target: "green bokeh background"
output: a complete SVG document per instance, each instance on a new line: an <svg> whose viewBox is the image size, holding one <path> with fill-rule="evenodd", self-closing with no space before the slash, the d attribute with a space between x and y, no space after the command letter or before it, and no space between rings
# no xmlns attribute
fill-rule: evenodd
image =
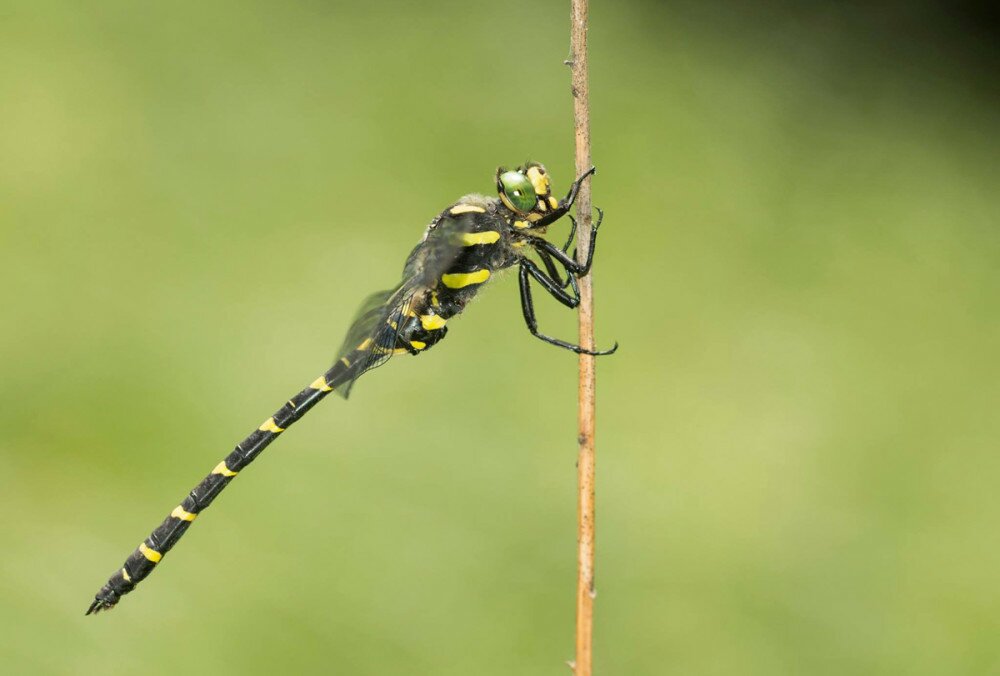
<svg viewBox="0 0 1000 676"><path fill-rule="evenodd" d="M563 191L573 174L567 3L428 2L368 7L317 2L0 3L0 424L0 636L4 672L14 674L565 674L572 655L575 572L575 359L528 336L511 275L492 284L438 348L417 359L400 358L361 380L350 401L325 402L242 476L147 582L111 614L83 618L92 595L137 543L241 437L328 365L361 297L392 282L429 218L466 191L490 192L495 165L542 159ZM1000 561L997 440L1000 436L998 114L975 39L931 5L597 3L591 17L594 200L608 212L595 270L599 343L621 342L620 354L599 363L599 542L595 657L598 674L979 674L1000 672ZM550 334L574 336L574 316L543 300L540 319Z"/></svg>

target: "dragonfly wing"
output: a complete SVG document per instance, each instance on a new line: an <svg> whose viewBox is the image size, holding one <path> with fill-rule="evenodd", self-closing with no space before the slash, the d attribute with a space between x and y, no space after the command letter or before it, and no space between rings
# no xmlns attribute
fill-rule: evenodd
<svg viewBox="0 0 1000 676"><path fill-rule="evenodd" d="M354 383L362 374L385 363L392 355L398 333L398 322L395 327L390 324L391 318L403 304L405 285L401 284L395 288L374 293L365 299L355 316L346 337L337 355L337 359L349 365L346 379L333 387L337 392L347 398Z"/></svg>
<svg viewBox="0 0 1000 676"><path fill-rule="evenodd" d="M477 230L477 217L482 215L481 211L453 213L448 209L431 222L424 238L411 252L404 268L403 281L393 288L375 293L367 297L355 316L346 338L338 353L338 359L350 364L346 379L333 387L346 399L354 382L364 373L385 363L395 354L408 351L399 336L403 317L437 285L441 276L451 268L466 248L462 245L462 235Z"/></svg>

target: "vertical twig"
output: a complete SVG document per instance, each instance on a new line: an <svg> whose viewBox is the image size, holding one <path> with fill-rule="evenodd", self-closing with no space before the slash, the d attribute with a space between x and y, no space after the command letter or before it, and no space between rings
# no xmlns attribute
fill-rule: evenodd
<svg viewBox="0 0 1000 676"><path fill-rule="evenodd" d="M576 652L574 671L576 676L592 676L592 639L594 587L595 521L595 356L580 354L579 360L578 421L578 566L576 624ZM575 157L577 177L591 167L588 66L587 53L588 0L571 0L571 51L569 64L572 71L572 90L574 101ZM589 349L594 348L592 282L590 273L579 280L580 295L579 316L579 345ZM581 187L576 203L579 226L577 252L578 260L582 262L587 259L592 222L590 181L585 181Z"/></svg>

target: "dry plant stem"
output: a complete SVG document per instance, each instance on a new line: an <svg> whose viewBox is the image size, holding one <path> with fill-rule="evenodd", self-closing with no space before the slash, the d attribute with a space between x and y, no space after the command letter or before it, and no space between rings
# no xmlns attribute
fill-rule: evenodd
<svg viewBox="0 0 1000 676"><path fill-rule="evenodd" d="M594 588L595 522L595 356L582 354L579 358L578 427L578 561L575 676L592 676L592 640ZM571 54L569 64L572 70L572 91L574 99L575 156L577 176L591 167L587 48L588 0L571 0ZM592 279L589 273L579 280L580 297L579 314L579 345L589 349L594 349ZM578 260L582 262L587 259L592 222L591 213L591 189L589 180L583 183L576 200L578 223Z"/></svg>

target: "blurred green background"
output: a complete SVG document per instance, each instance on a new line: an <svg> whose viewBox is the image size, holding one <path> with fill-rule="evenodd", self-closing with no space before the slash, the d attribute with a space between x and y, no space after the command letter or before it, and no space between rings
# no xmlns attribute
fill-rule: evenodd
<svg viewBox="0 0 1000 676"><path fill-rule="evenodd" d="M544 160L562 193L573 175L567 4L430 2L370 7L319 2L0 3L0 423L0 542L0 650L6 674L565 674L574 648L576 359L530 337L520 318L515 278L496 280L435 350L417 359L401 358L362 379L349 402L326 402L244 474L148 581L111 614L83 618L93 594L138 542L240 438L329 364L360 298L395 281L405 256L433 215L465 192L490 192L495 165ZM595 268L599 344L621 341L620 353L599 363L599 543L595 660L599 674L979 674L1000 672L1000 561L997 440L1000 436L998 120L995 37L933 4L595 2L591 17L594 201L608 212ZM541 323L553 335L574 337L574 315L543 299Z"/></svg>

